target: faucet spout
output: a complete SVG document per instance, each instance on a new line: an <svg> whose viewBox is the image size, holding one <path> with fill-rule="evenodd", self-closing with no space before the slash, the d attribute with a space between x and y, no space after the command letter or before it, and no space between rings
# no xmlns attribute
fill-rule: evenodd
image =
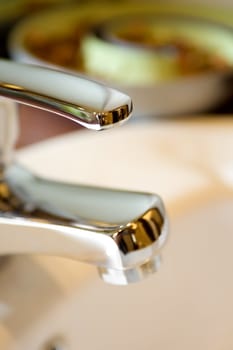
<svg viewBox="0 0 233 350"><path fill-rule="evenodd" d="M108 282L116 284L124 284L137 281L158 268L160 250L165 240L167 231L164 208L158 196L147 193L141 193L115 190L81 185L56 182L38 177L20 165L12 164L5 173L5 181L1 185L2 190L0 202L0 254L4 255L13 254L44 254L65 256L96 265L103 279Z"/></svg>
<svg viewBox="0 0 233 350"><path fill-rule="evenodd" d="M141 279L158 268L160 251L167 237L167 217L161 200L156 194L124 191L74 184L70 184L48 180L37 176L29 170L18 164L4 161L8 157L4 157L5 152L0 139L0 154L3 165L0 169L0 255L19 254L45 254L65 256L96 265L102 278L107 282L115 284L127 284ZM0 93L23 103L30 101L32 96L32 104L37 105L38 99L43 102L43 107L48 105L48 99L44 99L44 75L39 85L32 83L32 86L26 84L21 75L17 73L19 68L18 64L0 60L0 76L5 82L0 84ZM112 114L112 118L103 123L103 118L98 118L100 129L116 124L116 120L121 123L131 112L131 103L128 97L116 91L100 85L100 89L112 92L103 98L102 92L98 95L93 94L94 101L89 100L88 107L93 116L100 115L104 116ZM74 116L74 108L78 111L78 122L85 126L95 125L92 121L80 119L79 113L81 102L86 98L82 95L77 107L74 107L73 100L71 111ZM58 99L52 92L51 85L49 95L49 106L53 105L50 110L58 109L58 113L63 115L57 105L50 102ZM50 71L43 68L24 66L23 71L35 74L38 68L43 74ZM92 86L92 82L70 76L73 80L77 79L77 84ZM13 73L12 77L1 73L4 66L5 72L11 65ZM67 105L66 100L71 97L68 93L64 98L60 94L59 101ZM10 136L13 123L8 123L8 133ZM55 76L64 77L65 73L55 72ZM122 113L121 102L128 107ZM106 105L114 109L107 110ZM116 96L120 97L117 103ZM107 103L106 97L110 98Z"/></svg>
<svg viewBox="0 0 233 350"><path fill-rule="evenodd" d="M128 96L118 91L107 86L77 75L73 75L68 73L35 66L18 63L8 60L0 59L0 95L31 106L50 111L72 120L87 128L97 130L101 130L123 122L130 117L132 110L132 101Z"/></svg>

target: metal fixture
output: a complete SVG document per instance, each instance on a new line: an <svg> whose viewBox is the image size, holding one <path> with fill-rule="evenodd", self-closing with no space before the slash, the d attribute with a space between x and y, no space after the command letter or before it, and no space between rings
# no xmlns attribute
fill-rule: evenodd
<svg viewBox="0 0 233 350"><path fill-rule="evenodd" d="M17 133L17 121L11 101L12 111L9 107L9 101L2 104L0 120L0 230L0 255L7 255L17 253L40 253L65 256L96 265L100 274L105 281L116 284L125 284L136 281L158 269L160 250L167 236L167 219L161 199L156 194L121 191L102 188L56 182L39 177L20 165L12 162L12 149ZM132 111L132 104L129 97L118 91L92 81L65 73L38 67L29 66L0 59L0 94L22 103L49 110L62 116L71 119L88 128L99 130L108 128L121 123L128 119Z"/></svg>

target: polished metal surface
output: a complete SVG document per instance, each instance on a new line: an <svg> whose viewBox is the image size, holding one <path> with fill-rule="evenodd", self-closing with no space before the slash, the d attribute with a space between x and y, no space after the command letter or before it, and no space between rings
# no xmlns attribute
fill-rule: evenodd
<svg viewBox="0 0 233 350"><path fill-rule="evenodd" d="M10 161L6 162L4 158L11 159L8 148L7 158L2 146L0 164L0 255L23 254L45 254L65 256L96 265L100 274L105 281L115 284L126 284L140 280L145 276L157 270L160 262L160 250L164 243L167 236L167 219L161 199L156 194L124 191L51 181L37 176L22 166ZM11 140L10 145L14 139L15 132L11 132L15 127L16 119L11 114L10 123L1 123L5 130L2 134L7 134ZM114 106L129 98L128 97L113 90ZM28 93L23 90L19 90L23 101L28 100ZM93 106L98 106L99 100L93 95ZM113 120L108 119L108 125L115 125L115 119ZM86 82L78 80L78 84L84 84L84 91ZM113 113L104 108L104 114ZM63 73L55 72L56 75L63 77ZM29 73L34 71L34 67L29 67ZM48 70L40 69L42 75ZM6 113L3 113L2 118L7 118ZM103 93L96 97L103 98ZM16 73L19 67L15 65ZM2 66L0 61L0 74ZM26 73L27 67L23 66ZM112 100L108 105L113 105ZM102 121L100 126L104 127ZM84 95L80 96L85 99Z"/></svg>
<svg viewBox="0 0 233 350"><path fill-rule="evenodd" d="M107 128L115 124L120 123L127 119L131 115L132 109L132 103L130 98L126 95L118 91L90 80L63 72L58 72L54 70L33 66L26 65L1 59L0 62L0 95L22 103L53 112L80 124L88 128L99 130Z"/></svg>
<svg viewBox="0 0 233 350"><path fill-rule="evenodd" d="M137 281L152 272L158 270L160 250L167 236L167 221L163 205L159 197L153 194L132 192L107 189L103 188L69 184L47 180L36 176L20 165L12 164L4 172L0 187L0 254L6 255L11 254L30 254L35 253L65 256L96 265L103 279L111 283L124 284Z"/></svg>

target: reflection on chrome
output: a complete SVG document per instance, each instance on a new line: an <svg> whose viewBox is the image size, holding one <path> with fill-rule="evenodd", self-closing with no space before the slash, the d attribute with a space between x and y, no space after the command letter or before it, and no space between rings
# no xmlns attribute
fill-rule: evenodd
<svg viewBox="0 0 233 350"><path fill-rule="evenodd" d="M114 124L118 124L128 119L132 111L132 103L130 98L126 95L105 85L74 75L49 69L17 63L6 60L0 59L0 95L13 99L19 102L50 111L72 120L88 128L99 130L110 127Z"/></svg>
<svg viewBox="0 0 233 350"><path fill-rule="evenodd" d="M0 151L0 255L7 255L21 253L47 254L65 256L96 265L102 278L109 283L118 284L126 284L137 281L157 270L160 262L160 251L166 239L167 233L167 219L162 201L156 194L124 191L51 181L37 176L27 169L11 161L12 149L17 133L17 116L12 106L13 102L3 99L0 107L0 124L2 132L0 136ZM34 99L36 89L44 101L48 101L44 97L48 90L46 77L49 70L41 68L27 67L5 61L0 61L0 74L4 69L4 81L1 85L0 91L4 95L25 103L30 99L30 103L38 107L38 98ZM102 95L102 84L98 88L95 82L96 93L88 97L89 109L98 110L99 117L94 121L76 119L84 126L93 127L98 119L99 126L94 129L109 127L121 122L128 117L131 112L131 102L129 97L117 91L110 89L111 93ZM76 80L77 90L83 91L76 112L71 96L72 106L72 115L79 115L81 102L86 105L85 88L89 89L92 82L69 75L72 79L66 81L66 91L72 92ZM39 85L27 83L19 72L23 70L26 75L40 71L42 78ZM12 91L12 85L16 86L15 77L24 85L24 89L13 89L13 93L7 94L5 89ZM64 78L64 73L53 71L55 81L59 81L60 76ZM65 116L56 103L50 110ZM8 70L11 66L15 74L9 83L6 78L11 76ZM61 100L60 91L56 90L57 97ZM50 97L54 98L54 94L50 90ZM63 102L68 97L64 93ZM16 94L20 90L20 99ZM104 87L106 92L110 88Z"/></svg>

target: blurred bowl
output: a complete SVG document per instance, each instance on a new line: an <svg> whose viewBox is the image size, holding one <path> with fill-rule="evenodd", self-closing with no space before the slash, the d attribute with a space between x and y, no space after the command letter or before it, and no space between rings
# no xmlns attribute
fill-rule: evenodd
<svg viewBox="0 0 233 350"><path fill-rule="evenodd" d="M90 29L83 37L80 43L80 51L82 56L84 69L88 74L121 84L142 86L155 84L166 81L170 81L181 77L201 74L209 72L220 72L229 71L233 65L233 34L232 30L222 25L198 18L185 16L146 14L142 13L137 15L114 16Z"/></svg>
<svg viewBox="0 0 233 350"><path fill-rule="evenodd" d="M230 20L223 21L222 13L207 8L187 6L174 4L167 5L128 3L75 5L48 11L27 18L16 25L10 34L8 44L10 54L13 59L28 63L44 65L73 71L112 85L130 95L134 102L135 114L146 116L169 116L202 112L213 108L228 99L232 94L232 90L229 84L232 75L233 57L233 33ZM115 37L115 30L120 28L134 17L141 20L163 36L171 36L173 41L181 37L190 45L198 48L204 55L221 61L220 69L201 69L184 75L179 68L173 54L168 55L161 58L161 50L145 47L144 43L122 43L121 39ZM96 35L96 28L101 28L101 35Z"/></svg>

